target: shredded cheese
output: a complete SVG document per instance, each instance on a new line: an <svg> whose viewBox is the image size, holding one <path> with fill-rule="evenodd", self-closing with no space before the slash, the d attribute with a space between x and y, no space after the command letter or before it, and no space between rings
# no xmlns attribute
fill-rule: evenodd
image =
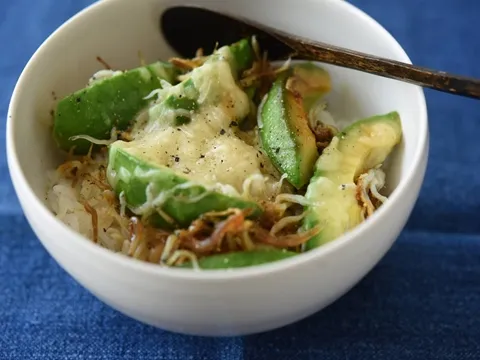
<svg viewBox="0 0 480 360"><path fill-rule="evenodd" d="M68 139L71 141L74 141L79 139L83 139L97 145L107 145L107 146L117 141L118 137L117 132L115 127L111 129L111 134L109 139L97 139L91 136L87 135L78 135L72 136Z"/></svg>

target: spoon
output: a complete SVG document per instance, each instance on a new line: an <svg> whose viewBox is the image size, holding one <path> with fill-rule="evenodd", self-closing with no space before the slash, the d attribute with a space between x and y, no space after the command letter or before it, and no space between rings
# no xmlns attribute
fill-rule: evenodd
<svg viewBox="0 0 480 360"><path fill-rule="evenodd" d="M169 45L182 56L191 57L201 46L206 53L211 53L217 44L229 44L237 41L242 38L255 35L263 50L267 51L271 60L283 60L288 58L318 61L385 77L452 94L473 98L480 99L480 80L425 68L367 54L304 38L239 17L194 6L178 6L167 9L160 18L160 27Z"/></svg>

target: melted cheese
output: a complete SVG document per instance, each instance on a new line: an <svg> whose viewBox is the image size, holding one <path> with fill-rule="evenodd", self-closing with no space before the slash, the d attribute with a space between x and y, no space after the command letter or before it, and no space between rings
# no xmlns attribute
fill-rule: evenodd
<svg viewBox="0 0 480 360"><path fill-rule="evenodd" d="M116 141L115 146L124 148L132 155L152 164L169 167L182 176L196 183L215 188L219 191L231 194L233 189L240 194L245 193L246 198L260 200L276 196L278 182L275 171L268 158L252 144L248 144L237 136L230 122L246 117L250 110L249 98L237 85L228 62L229 52L223 50L216 59L192 71L190 76L199 94L198 100L199 110L190 113L191 121L187 124L176 127L169 126L164 117L177 115L176 110L167 110L157 101L149 111L147 123L137 127L133 142ZM162 99L172 94L179 94L180 85L159 91L158 99ZM246 191L243 184L248 184Z"/></svg>

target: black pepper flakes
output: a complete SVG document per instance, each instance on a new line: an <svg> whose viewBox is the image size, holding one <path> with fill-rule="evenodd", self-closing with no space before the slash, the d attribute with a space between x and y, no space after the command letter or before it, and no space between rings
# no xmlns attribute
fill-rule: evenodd
<svg viewBox="0 0 480 360"><path fill-rule="evenodd" d="M230 124L230 127L234 127L239 125L238 124L236 121L232 121Z"/></svg>
<svg viewBox="0 0 480 360"><path fill-rule="evenodd" d="M276 148L275 152L278 154L280 150L280 148Z"/></svg>
<svg viewBox="0 0 480 360"><path fill-rule="evenodd" d="M224 135L226 132L223 128L220 130L220 135Z"/></svg>
<svg viewBox="0 0 480 360"><path fill-rule="evenodd" d="M177 156L176 155L174 159L175 161L176 162L178 163L180 160L181 159Z"/></svg>
<svg viewBox="0 0 480 360"><path fill-rule="evenodd" d="M261 161L260 166L263 170L264 166L264 165Z"/></svg>
<svg viewBox="0 0 480 360"><path fill-rule="evenodd" d="M201 154L200 157L201 158L205 158L205 155Z"/></svg>

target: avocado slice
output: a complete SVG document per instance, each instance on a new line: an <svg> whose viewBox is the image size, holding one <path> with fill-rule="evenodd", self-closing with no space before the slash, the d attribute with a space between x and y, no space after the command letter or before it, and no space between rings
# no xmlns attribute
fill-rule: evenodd
<svg viewBox="0 0 480 360"><path fill-rule="evenodd" d="M402 130L400 116L396 111L386 114L360 120L352 124L335 136L329 146L324 149L315 166L315 173L310 182L305 196L311 204L305 208L306 214L302 227L307 230L320 225L322 230L314 237L307 242L306 249L314 248L333 240L350 230L362 221L362 209L357 200L357 192L355 182L359 175L382 164L402 138Z"/></svg>
<svg viewBox="0 0 480 360"><path fill-rule="evenodd" d="M199 184L190 183L188 179L179 175L171 169L165 166L150 163L132 155L127 148L122 148L121 142L116 142L109 146L109 157L107 173L108 181L117 194L122 194L129 209L134 213L142 215L144 220L157 227L169 229L180 227L185 228L194 220L204 213L211 211L222 211L231 208L252 209L251 217L255 217L261 214L262 210L257 203L222 194ZM149 186L155 200L150 199L151 203L147 204L147 186Z"/></svg>
<svg viewBox="0 0 480 360"><path fill-rule="evenodd" d="M292 92L302 97L305 111L308 114L311 108L320 98L331 90L331 79L329 73L322 68L311 62L302 62L304 63L295 64L292 68L292 75L287 79L286 88Z"/></svg>
<svg viewBox="0 0 480 360"><path fill-rule="evenodd" d="M225 269L237 268L254 266L281 260L298 255L298 253L281 249L271 248L273 249L257 249L249 251L245 251L233 252L221 254L217 254L201 258L198 261L199 267L206 270ZM179 266L185 268L192 268L192 263L188 262Z"/></svg>
<svg viewBox="0 0 480 360"><path fill-rule="evenodd" d="M309 126L307 114L304 109L302 97L297 93L292 92L286 89L286 84L292 72L288 70L278 76L265 98L264 103L259 110L258 119L259 132L262 146L270 159L280 172L285 174L288 181L298 189L307 184L313 172L313 168L318 155L315 136Z"/></svg>
<svg viewBox="0 0 480 360"><path fill-rule="evenodd" d="M91 146L90 142L84 139L71 140L71 137L78 135L87 135L97 139L108 139L114 126L117 130L125 130L138 113L149 104L149 100L143 99L152 91L161 87L160 79L164 79L170 83L175 83L179 71L169 63L157 62L146 66L136 68L97 82L66 97L59 101L55 110L53 134L57 143L63 150L68 151L74 146L75 154L86 154Z"/></svg>
<svg viewBox="0 0 480 360"><path fill-rule="evenodd" d="M229 48L233 58L231 65L233 73L237 75L237 77L241 75L245 70L249 69L252 65L255 57L253 48L250 39L243 39L229 46Z"/></svg>

